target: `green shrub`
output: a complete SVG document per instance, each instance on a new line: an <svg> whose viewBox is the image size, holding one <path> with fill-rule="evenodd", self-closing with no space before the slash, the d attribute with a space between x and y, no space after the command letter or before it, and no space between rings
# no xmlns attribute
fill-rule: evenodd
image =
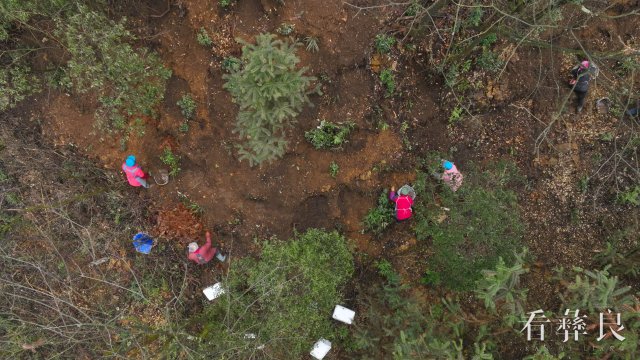
<svg viewBox="0 0 640 360"><path fill-rule="evenodd" d="M295 26L294 24L286 23L282 23L276 30L276 32L284 36L286 36L291 34L294 32Z"/></svg>
<svg viewBox="0 0 640 360"><path fill-rule="evenodd" d="M39 82L31 73L31 69L26 66L21 65L7 68L0 68L0 112L13 107L19 102L31 95L40 91Z"/></svg>
<svg viewBox="0 0 640 360"><path fill-rule="evenodd" d="M196 36L196 38L198 43L203 46L208 47L212 46L213 42L207 33L207 32L202 26Z"/></svg>
<svg viewBox="0 0 640 360"><path fill-rule="evenodd" d="M393 223L395 218L394 207L388 197L388 191L385 189L381 194L378 199L376 207L370 209L363 220L364 231L373 233L375 235L380 235L389 225Z"/></svg>
<svg viewBox="0 0 640 360"><path fill-rule="evenodd" d="M444 299L440 302L425 302L418 299L407 290L408 286L401 284L399 275L395 274L392 269L387 269L388 262L382 260L377 267L384 266L383 271L388 280L383 287L366 285L372 289L365 290L372 294L365 297L367 301L361 306L365 311L360 322L356 323L354 333L354 345L356 352L349 358L368 359L378 358L382 354L387 354L386 359L464 359L462 337L464 336L465 322L459 304Z"/></svg>
<svg viewBox="0 0 640 360"><path fill-rule="evenodd" d="M494 44L496 41L497 43L497 36L495 33L491 33L486 36L480 41L480 45L485 48L487 48Z"/></svg>
<svg viewBox="0 0 640 360"><path fill-rule="evenodd" d="M609 309L617 311L622 311L626 305L634 305L636 301L631 292L632 288L621 284L617 276L610 276L609 270L608 266L603 269L592 271L574 267L573 272L575 275L573 282L568 282L571 278L568 273L565 275L563 269L557 269L557 276L562 282L567 283L565 292L560 295L564 307L568 309L580 309L587 312L592 313Z"/></svg>
<svg viewBox="0 0 640 360"><path fill-rule="evenodd" d="M500 70L505 63L500 59L498 57L493 51L489 50L483 50L482 54L476 59L476 64L482 69L486 70L490 72L496 72Z"/></svg>
<svg viewBox="0 0 640 360"><path fill-rule="evenodd" d="M455 106L450 115L449 120L449 124L454 124L461 120L464 110L464 108L460 106Z"/></svg>
<svg viewBox="0 0 640 360"><path fill-rule="evenodd" d="M354 270L353 258L345 238L336 232L327 232L315 229L311 229L287 242L272 240L260 242L262 249L259 259L245 257L235 261L224 281L227 293L206 307L198 323L203 324L199 339L211 358L248 359L254 357L257 345L268 344L263 350L267 357L277 359L299 359L309 352L310 346L321 337L334 341L338 335L334 320L329 316L336 305L342 303L342 288L351 277ZM244 337L248 333L256 334L256 339L250 340Z"/></svg>
<svg viewBox="0 0 640 360"><path fill-rule="evenodd" d="M412 17L417 15L423 12L426 9L416 0L412 0L408 7L407 8L404 13L404 16L410 16Z"/></svg>
<svg viewBox="0 0 640 360"><path fill-rule="evenodd" d="M176 104L180 109L182 114L185 118L189 120L193 119L196 113L197 105L193 97L189 94L184 94L180 100Z"/></svg>
<svg viewBox="0 0 640 360"><path fill-rule="evenodd" d="M484 11L479 5L478 7L473 7L470 11L469 17L467 19L467 23L472 26L476 27L480 25Z"/></svg>
<svg viewBox="0 0 640 360"><path fill-rule="evenodd" d="M430 173L441 170L438 160L430 160L426 162L432 168L426 172L419 171L414 187L417 193L438 193L442 203L438 205L419 197L414 206L416 225L415 229L418 240L432 239L434 253L427 261L431 270L438 273L443 285L454 289L465 290L473 289L476 281L482 277L482 270L495 268L501 256L508 263L514 261L515 251L521 248L520 242L523 232L523 225L517 210L517 195L506 185L517 185L521 180L513 163L502 162L491 164L484 172L474 168L471 163L463 170L465 177L463 185L456 193L432 179ZM443 208L451 209L445 212Z"/></svg>
<svg viewBox="0 0 640 360"><path fill-rule="evenodd" d="M301 110L304 104L309 103L308 97L310 84L316 78L303 75L307 68L295 69L299 60L295 54L295 46L279 40L272 34L261 34L256 37L256 45L240 41L243 45L242 62L245 66L240 70L223 76L227 81L223 87L229 90L240 109L235 130L244 142L239 148L240 159L249 161L251 166L283 156L287 145L283 132Z"/></svg>
<svg viewBox="0 0 640 360"><path fill-rule="evenodd" d="M329 174L334 178L336 177L339 171L339 165L334 161L333 160L329 166Z"/></svg>
<svg viewBox="0 0 640 360"><path fill-rule="evenodd" d="M180 156L174 154L171 148L165 147L163 153L160 157L161 161L170 168L169 175L176 176L180 171Z"/></svg>
<svg viewBox="0 0 640 360"><path fill-rule="evenodd" d="M379 77L381 82L385 88L386 92L385 96L388 97L392 96L395 91L395 77L391 69L385 69L380 72L380 73Z"/></svg>
<svg viewBox="0 0 640 360"><path fill-rule="evenodd" d="M507 326L512 326L521 320L525 313L524 305L526 302L526 296L528 289L520 289L520 276L528 272L528 269L524 268L524 259L527 253L526 247L521 254L516 254L513 266L507 266L501 257L498 260L495 270L482 270L483 277L478 281L477 286L476 295L492 313L496 313L496 305L498 302L503 310L502 316Z"/></svg>
<svg viewBox="0 0 640 360"><path fill-rule="evenodd" d="M339 148L348 141L347 139L352 130L356 127L353 122L349 121L345 123L332 123L325 120L322 120L316 128L305 132L305 138L317 149L328 149Z"/></svg>
<svg viewBox="0 0 640 360"><path fill-rule="evenodd" d="M310 52L314 52L314 53L319 51L318 38L310 36L309 36L305 38L306 48L306 50Z"/></svg>
<svg viewBox="0 0 640 360"><path fill-rule="evenodd" d="M240 70L242 66L242 61L235 57L231 56L223 59L222 66L223 69L228 72L236 72Z"/></svg>
<svg viewBox="0 0 640 360"><path fill-rule="evenodd" d="M219 5L223 8L227 8L232 4L234 0L218 0Z"/></svg>
<svg viewBox="0 0 640 360"><path fill-rule="evenodd" d="M629 205L640 206L640 185L636 185L631 188L621 192L618 194L616 199L619 204L625 205Z"/></svg>
<svg viewBox="0 0 640 360"><path fill-rule="evenodd" d="M156 116L156 108L163 98L166 80L170 77L171 71L163 67L161 62L155 55L135 50L125 42L133 38L124 27L124 22L116 23L108 19L102 14L90 10L84 6L78 6L78 11L67 19L57 21L56 35L60 37L70 55L62 80L62 84L80 94L93 90L97 92L100 104L96 114L100 124L109 129L116 129L127 123L126 117L138 115Z"/></svg>
<svg viewBox="0 0 640 360"><path fill-rule="evenodd" d="M396 40L393 36L389 36L385 34L379 34L375 37L374 44L377 52L381 54L386 54L390 52L392 48L395 44Z"/></svg>

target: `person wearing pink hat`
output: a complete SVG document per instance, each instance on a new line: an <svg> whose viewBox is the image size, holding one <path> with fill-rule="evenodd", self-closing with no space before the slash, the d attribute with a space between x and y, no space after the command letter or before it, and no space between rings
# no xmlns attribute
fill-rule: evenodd
<svg viewBox="0 0 640 360"><path fill-rule="evenodd" d="M572 86L573 90L577 97L577 110L578 114L583 109L584 103L589 87L589 83L591 79L591 75L590 70L591 65L589 61L585 60L571 70L572 79L568 84Z"/></svg>

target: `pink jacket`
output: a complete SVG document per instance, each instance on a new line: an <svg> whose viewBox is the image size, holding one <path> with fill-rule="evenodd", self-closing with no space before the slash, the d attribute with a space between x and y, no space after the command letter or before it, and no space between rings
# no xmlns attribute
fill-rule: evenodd
<svg viewBox="0 0 640 360"><path fill-rule="evenodd" d="M188 254L188 259L197 263L198 264L204 264L208 262L215 256L217 252L217 248L212 247L211 237L209 231L206 234L206 243L202 246L198 248L195 252Z"/></svg>
<svg viewBox="0 0 640 360"><path fill-rule="evenodd" d="M452 191L456 192L462 184L463 179L463 175L460 173L455 165L453 165L452 169L444 171L442 178L443 181L450 187Z"/></svg>
<svg viewBox="0 0 640 360"><path fill-rule="evenodd" d="M144 178L146 176L145 174L137 164L131 167L127 166L125 162L122 165L122 169L124 172L130 185L137 187L142 185L136 180L136 177Z"/></svg>

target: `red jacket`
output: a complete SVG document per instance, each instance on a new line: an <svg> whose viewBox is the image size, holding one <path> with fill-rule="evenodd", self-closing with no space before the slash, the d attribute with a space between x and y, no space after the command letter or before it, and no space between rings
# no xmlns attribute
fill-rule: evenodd
<svg viewBox="0 0 640 360"><path fill-rule="evenodd" d="M390 192L390 199L395 203L396 217L399 220L404 220L410 218L412 214L412 209L411 207L413 203L413 199L409 196L399 196L394 193L396 192Z"/></svg>
<svg viewBox="0 0 640 360"><path fill-rule="evenodd" d="M188 254L188 259L197 263L198 264L204 264L210 261L216 254L218 248L212 247L210 234L208 231L206 234L206 242L203 246L199 247L196 251Z"/></svg>
<svg viewBox="0 0 640 360"><path fill-rule="evenodd" d="M128 181L131 186L132 186L138 187L142 185L137 181L137 177L143 178L146 176L145 174L137 164L131 167L127 166L125 161L122 165L122 169L126 175Z"/></svg>

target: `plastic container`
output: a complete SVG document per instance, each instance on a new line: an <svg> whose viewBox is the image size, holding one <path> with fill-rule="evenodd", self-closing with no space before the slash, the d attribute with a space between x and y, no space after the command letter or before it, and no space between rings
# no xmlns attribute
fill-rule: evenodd
<svg viewBox="0 0 640 360"><path fill-rule="evenodd" d="M169 181L169 175L168 170L164 169L160 169L153 171L151 174L156 184L161 186L166 185Z"/></svg>
<svg viewBox="0 0 640 360"><path fill-rule="evenodd" d="M154 244L154 240L148 234L140 232L133 236L132 242L135 249L139 252L145 254L149 254Z"/></svg>
<svg viewBox="0 0 640 360"><path fill-rule="evenodd" d="M215 284L204 289L203 290L204 295L206 296L209 301L211 301L215 299L226 292L224 290L222 287L222 283L219 282Z"/></svg>
<svg viewBox="0 0 640 360"><path fill-rule="evenodd" d="M310 355L316 359L320 360L324 358L331 348L331 342L325 339L320 339L315 343L313 348L310 353Z"/></svg>
<svg viewBox="0 0 640 360"><path fill-rule="evenodd" d="M353 321L355 317L355 313L354 311L344 307L340 305L336 305L336 306L332 315L333 319L340 321L347 324L352 324Z"/></svg>

